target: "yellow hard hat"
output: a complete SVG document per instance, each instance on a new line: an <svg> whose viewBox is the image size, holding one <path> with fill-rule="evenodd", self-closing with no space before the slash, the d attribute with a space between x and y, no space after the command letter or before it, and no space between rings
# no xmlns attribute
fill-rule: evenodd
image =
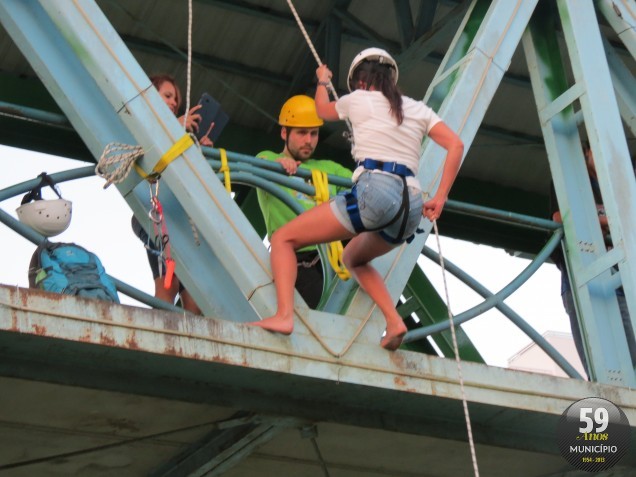
<svg viewBox="0 0 636 477"><path fill-rule="evenodd" d="M304 95L296 95L287 100L281 109L279 117L279 125L290 127L319 127L324 124L323 120L317 116L315 101L311 97Z"/></svg>

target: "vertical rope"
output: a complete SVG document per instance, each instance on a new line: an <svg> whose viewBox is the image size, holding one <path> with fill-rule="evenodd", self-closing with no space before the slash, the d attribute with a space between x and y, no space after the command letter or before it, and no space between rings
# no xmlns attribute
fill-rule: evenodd
<svg viewBox="0 0 636 477"><path fill-rule="evenodd" d="M192 33L193 15L192 0L188 0L188 24L187 47L187 60L186 83L186 99L183 129L187 132L187 122L190 106L191 84L192 53Z"/></svg>
<svg viewBox="0 0 636 477"><path fill-rule="evenodd" d="M306 41L318 65L318 66L322 66L322 62L296 10L291 0L286 0ZM351 124L349 120L345 120L349 133L349 139L352 145L352 152L353 150L353 132ZM330 78L328 88L335 100L339 99L334 86Z"/></svg>
<svg viewBox="0 0 636 477"><path fill-rule="evenodd" d="M314 57L319 67L323 65L323 64L303 24L291 0L286 0L306 41L308 46ZM329 81L329 87L335 99L338 99L337 93L330 79Z"/></svg>
<svg viewBox="0 0 636 477"><path fill-rule="evenodd" d="M448 314L449 318L456 363L457 363L458 375L460 386L463 407L466 423L474 473L475 477L479 477L479 473L471 424L468 408L464 385L463 375L459 353L453 317L451 310L450 302L443 257L440 242L438 229L436 219L433 222L439 254L444 288Z"/></svg>

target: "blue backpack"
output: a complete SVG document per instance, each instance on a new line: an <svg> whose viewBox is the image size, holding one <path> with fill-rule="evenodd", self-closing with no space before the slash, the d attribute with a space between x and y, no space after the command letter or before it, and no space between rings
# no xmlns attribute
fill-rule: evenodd
<svg viewBox="0 0 636 477"><path fill-rule="evenodd" d="M95 254L73 243L53 243L46 240L38 246L32 257L29 268L29 287L48 291L88 298L99 299L119 303L119 299L115 285L112 279L107 275L101 262Z"/></svg>

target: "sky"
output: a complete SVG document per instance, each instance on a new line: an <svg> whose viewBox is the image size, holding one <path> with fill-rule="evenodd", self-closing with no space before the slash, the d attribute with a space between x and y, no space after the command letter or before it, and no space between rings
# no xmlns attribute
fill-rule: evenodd
<svg viewBox="0 0 636 477"><path fill-rule="evenodd" d="M149 294L154 292L152 277L143 245L130 228L131 210L115 187L103 188L104 179L93 177L66 182L59 185L63 198L73 202L73 218L68 229L51 240L58 242L74 242L97 254L109 274ZM547 331L570 332L569 322L560 298L560 273L553 264L545 264L520 288L504 301L542 335ZM440 238L442 255L496 294L530 264L529 260L512 256L503 250L444 237ZM492 310L461 325L489 365L507 367L507 360L530 343L530 339L497 310ZM86 166L83 162L8 147L0 145L0 190L15 184L32 179L42 172L53 173ZM28 287L28 264L36 246L0 222L0 283L13 286ZM483 299L451 275L446 272L451 308L455 315L480 303ZM423 257L420 261L426 274L443 298L445 297L441 267ZM15 210L20 204L21 195L0 203L1 209L17 218ZM121 303L142 306L134 300L120 293ZM435 237L431 235L426 244L434 250L438 251ZM42 191L44 198L56 198L48 188Z"/></svg>

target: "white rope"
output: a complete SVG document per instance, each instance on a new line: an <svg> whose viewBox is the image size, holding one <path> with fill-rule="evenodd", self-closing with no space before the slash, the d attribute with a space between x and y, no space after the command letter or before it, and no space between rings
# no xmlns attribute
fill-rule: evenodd
<svg viewBox="0 0 636 477"><path fill-rule="evenodd" d="M443 257L440 242L438 229L436 220L433 221L439 255L446 301L449 320L451 325L451 331L454 350L457 367L463 406L469 442L474 473L475 477L479 477L479 473L471 425L464 385L463 375L461 366L453 316L451 310L450 301Z"/></svg>
<svg viewBox="0 0 636 477"><path fill-rule="evenodd" d="M138 145L130 145L118 143L109 143L105 148L95 168L95 174L107 180L103 188L105 189L112 184L116 184L121 182L126 178L135 162L140 157L144 155L144 151L142 147Z"/></svg>
<svg viewBox="0 0 636 477"><path fill-rule="evenodd" d="M190 106L191 84L192 53L192 27L193 21L192 0L188 0L188 34L187 43L188 47L187 56L186 87L186 101L184 119L183 125L186 132L187 132L187 122Z"/></svg>
<svg viewBox="0 0 636 477"><path fill-rule="evenodd" d="M291 0L287 0L287 2L307 43L319 67L323 65L323 64L300 18ZM329 80L329 88L335 99L337 100L338 98L337 94L331 80Z"/></svg>
<svg viewBox="0 0 636 477"><path fill-rule="evenodd" d="M323 64L300 18L291 0L286 0L306 41L308 46L312 53L319 67L323 65ZM345 120L349 132L347 139L351 142L352 156L354 151L353 130L349 119ZM328 89L335 99L335 101L339 99L331 79L329 78Z"/></svg>

